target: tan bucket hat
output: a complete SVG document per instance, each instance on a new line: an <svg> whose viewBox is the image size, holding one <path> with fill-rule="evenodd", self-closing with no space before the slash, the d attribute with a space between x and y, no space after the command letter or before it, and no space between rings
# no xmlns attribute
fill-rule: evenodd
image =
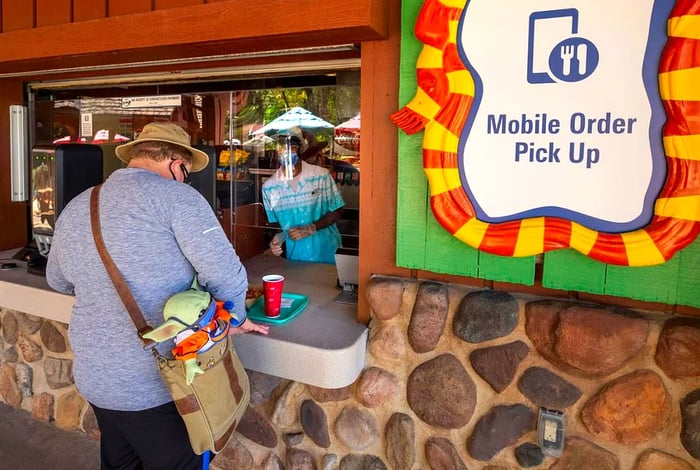
<svg viewBox="0 0 700 470"><path fill-rule="evenodd" d="M144 126L142 131L135 140L119 146L115 149L115 153L120 160L128 164L129 160L128 150L134 145L142 142L153 141L166 142L180 146L188 150L192 157L190 172L197 172L203 170L208 164L209 158L206 153L191 146L191 140L189 135L183 128L176 124L171 122L153 122Z"/></svg>

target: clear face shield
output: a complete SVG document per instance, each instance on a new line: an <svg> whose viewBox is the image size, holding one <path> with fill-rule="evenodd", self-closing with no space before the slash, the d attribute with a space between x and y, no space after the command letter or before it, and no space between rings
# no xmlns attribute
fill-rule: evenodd
<svg viewBox="0 0 700 470"><path fill-rule="evenodd" d="M290 135L285 136L279 136L277 142L277 157L281 168L283 169L282 174L282 179L287 180L293 179L294 175L294 167L298 160L299 145L296 140Z"/></svg>

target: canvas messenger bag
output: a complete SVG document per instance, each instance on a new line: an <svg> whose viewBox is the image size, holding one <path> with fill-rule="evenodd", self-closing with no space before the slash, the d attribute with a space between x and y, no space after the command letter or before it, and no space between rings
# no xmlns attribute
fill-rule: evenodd
<svg viewBox="0 0 700 470"><path fill-rule="evenodd" d="M233 347L231 339L228 335L208 350L197 354L197 363L205 372L195 377L191 384L187 385L185 365L184 361L167 358L159 354L155 347L156 343L142 337L153 329L146 323L141 311L125 281L106 249L101 233L99 217L99 185L92 189L90 205L92 230L97 248L113 283L132 320L145 347L151 347L161 375L186 426L190 442L195 453L202 454L208 450L218 454L225 446L247 408L250 397L250 391L248 377Z"/></svg>

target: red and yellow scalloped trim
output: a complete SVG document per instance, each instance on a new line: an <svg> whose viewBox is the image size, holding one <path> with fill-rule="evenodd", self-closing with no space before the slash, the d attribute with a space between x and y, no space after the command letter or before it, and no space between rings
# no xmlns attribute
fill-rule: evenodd
<svg viewBox="0 0 700 470"><path fill-rule="evenodd" d="M654 215L650 223L642 229L618 234L604 233L589 229L573 221L552 217L527 218L503 223L486 223L476 219L473 206L462 187L458 165L458 141L472 104L475 92L473 78L458 56L457 33L459 19L466 4L465 0L426 0L420 10L415 29L416 36L424 45L417 62L417 90L413 99L391 117L395 124L410 135L425 129L423 144L423 167L429 182L431 207L436 218L443 227L460 240L475 248L493 254L517 257L534 255L561 248L572 248L603 263L630 266L644 266L664 263L695 239L700 231L700 89L697 85L700 81L700 3L693 0L678 0L669 16L667 41L659 66L659 88L667 118L663 133L663 141L668 169L666 181L655 203Z"/></svg>

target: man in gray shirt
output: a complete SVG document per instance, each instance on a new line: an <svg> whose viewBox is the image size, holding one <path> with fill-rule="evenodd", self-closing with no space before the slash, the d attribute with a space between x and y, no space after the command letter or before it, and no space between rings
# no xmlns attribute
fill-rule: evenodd
<svg viewBox="0 0 700 470"><path fill-rule="evenodd" d="M152 352L144 350L134 325L112 283L96 249L91 229L89 207L90 189L71 200L57 221L46 272L49 285L58 291L76 295L69 330L69 339L74 355L74 377L78 390L93 407L101 430L102 469L201 469L202 457L193 454L184 425L160 376ZM189 173L202 170L209 163L206 153L191 147L188 134L174 123L147 124L137 139L117 148L116 153L128 166L113 173L102 186L99 203L101 230L106 247L133 294L149 325L156 326L163 322L162 309L169 297L190 287L193 277L217 300L233 300L238 318L245 318L246 271L205 199L188 185ZM268 333L269 327L248 320L233 332ZM173 345L161 344L158 349L166 355Z"/></svg>

